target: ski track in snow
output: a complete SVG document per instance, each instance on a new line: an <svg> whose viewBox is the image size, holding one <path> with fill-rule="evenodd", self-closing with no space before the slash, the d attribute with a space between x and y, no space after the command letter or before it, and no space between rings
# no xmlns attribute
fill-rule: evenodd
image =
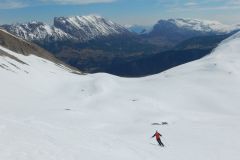
<svg viewBox="0 0 240 160"><path fill-rule="evenodd" d="M240 130L239 122L240 118L239 100L240 94L240 57L240 38L239 33L225 41L210 55L200 60L177 67L157 75L143 78L126 79L105 74L77 75L69 73L65 68L61 68L53 63L34 56L23 56L10 51L2 47L0 49L16 57L28 65L22 64L7 57L0 57L0 63L13 72L0 67L1 78L0 83L0 159L9 160L77 160L81 159L90 160L100 159L107 160L154 160L158 159L171 160L238 160L240 156L239 149L240 141L238 137ZM151 138L157 128L163 136L162 140L166 147L162 148L158 146L156 140ZM168 121L168 125L150 125L154 123L160 123Z"/></svg>

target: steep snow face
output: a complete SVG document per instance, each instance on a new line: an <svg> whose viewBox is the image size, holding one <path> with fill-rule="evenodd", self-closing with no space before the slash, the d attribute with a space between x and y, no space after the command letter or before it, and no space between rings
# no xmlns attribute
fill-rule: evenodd
<svg viewBox="0 0 240 160"><path fill-rule="evenodd" d="M109 20L107 20L99 16L95 16L91 15L89 16L85 16L65 17L56 17L54 20L54 26L55 26L63 30L67 33L80 39L84 41L85 41L98 37L126 33L128 32L127 29L120 25Z"/></svg>
<svg viewBox="0 0 240 160"><path fill-rule="evenodd" d="M17 36L26 40L33 41L40 41L45 40L47 41L52 40L50 41L63 40L70 39L73 37L64 32L60 29L46 24L41 22L37 22L33 21L34 22L31 22L23 24L5 25L1 26L9 32Z"/></svg>
<svg viewBox="0 0 240 160"><path fill-rule="evenodd" d="M188 29L197 31L206 32L226 33L228 33L235 30L240 29L238 26L234 26L226 25L216 21L205 20L191 19L169 19L167 21L178 26L179 27Z"/></svg>
<svg viewBox="0 0 240 160"><path fill-rule="evenodd" d="M49 63L45 63L42 59L36 59L31 56L17 57L28 64L23 67L29 67L29 74L16 69L12 72L0 67L1 84L0 103L0 142L0 159L9 160L15 159L36 160L50 160L54 159L63 160L71 160L82 159L91 160L95 159L112 160L137 160L142 159L157 160L161 159L168 160L238 160L240 155L239 150L240 142L238 138L240 130L239 122L240 118L239 100L240 94L240 32L222 43L212 54L200 60L183 65L153 76L136 79L125 79L105 74L83 75L71 74ZM166 147L160 149L155 140L150 138L157 128L163 136L162 140ZM12 63L18 67L24 68L14 61L8 64L9 59L1 55L0 62L8 66ZM162 122L168 122L168 125L153 125Z"/></svg>

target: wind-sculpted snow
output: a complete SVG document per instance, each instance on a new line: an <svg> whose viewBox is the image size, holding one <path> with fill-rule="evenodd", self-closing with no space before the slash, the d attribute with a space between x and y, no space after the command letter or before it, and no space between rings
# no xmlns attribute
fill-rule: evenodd
<svg viewBox="0 0 240 160"><path fill-rule="evenodd" d="M29 65L23 67L13 61L21 70L28 66L28 74L17 70L13 72L0 68L1 81L0 86L0 120L0 159L9 160L18 159L33 160L72 160L79 159L92 160L96 159L109 160L141 160L145 159L154 160L162 159L167 160L238 160L240 155L239 150L240 142L238 138L240 130L239 122L240 118L239 100L240 92L240 56L239 52L240 40L238 36L233 37L222 43L212 54L200 60L177 67L160 74L144 78L126 79L104 74L82 75L71 74L60 69L48 62L42 62L30 56L17 57ZM166 147L161 149L154 140L150 138L157 128L163 136L162 140ZM0 63L6 64L7 57L0 56ZM160 124L167 121L168 125L152 125L152 123Z"/></svg>

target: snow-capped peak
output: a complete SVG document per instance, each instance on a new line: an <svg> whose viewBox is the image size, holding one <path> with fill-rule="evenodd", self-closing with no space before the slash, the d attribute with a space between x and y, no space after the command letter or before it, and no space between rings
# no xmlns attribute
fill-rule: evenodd
<svg viewBox="0 0 240 160"><path fill-rule="evenodd" d="M60 29L57 28L53 26L51 26L42 22L33 21L31 22L21 24L5 25L2 26L2 29L3 28L9 32L17 36L30 41L49 40L49 39L53 40L66 39L71 38L71 36L67 34Z"/></svg>
<svg viewBox="0 0 240 160"><path fill-rule="evenodd" d="M49 41L73 40L87 41L99 37L114 35L125 33L129 32L126 28L120 25L109 20L107 20L100 16L94 15L87 16L83 16L63 17L54 17L54 26L51 26L42 22L33 21L28 23L8 25L0 26L9 32L17 36L30 41Z"/></svg>
<svg viewBox="0 0 240 160"><path fill-rule="evenodd" d="M168 19L167 21L178 26L179 27L196 31L207 32L227 33L235 30L239 28L240 27L234 26L223 24L217 21L206 20L194 19L188 19L178 18L176 19ZM165 20L161 20L159 22L163 21Z"/></svg>
<svg viewBox="0 0 240 160"><path fill-rule="evenodd" d="M54 26L61 29L67 33L78 38L79 39L84 41L92 39L101 36L106 36L110 35L119 34L127 32L126 28L120 25L109 20L107 20L99 16L94 15L90 15L88 16L83 16L63 17L58 17L54 18Z"/></svg>

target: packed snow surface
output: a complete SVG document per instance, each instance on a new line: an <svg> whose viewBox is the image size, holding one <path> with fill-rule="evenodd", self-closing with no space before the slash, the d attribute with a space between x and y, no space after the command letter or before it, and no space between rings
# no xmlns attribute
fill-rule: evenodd
<svg viewBox="0 0 240 160"><path fill-rule="evenodd" d="M105 160L157 160L161 159L168 160L238 160L240 156L239 148L240 144L239 136L240 130L240 110L239 106L240 88L240 33L223 42L211 55L200 60L177 67L160 74L144 78L126 79L104 74L82 75L71 74L64 69L46 60L33 56L22 56L1 47L0 52L7 52L23 62L16 61L4 55L0 55L0 89L0 159L7 160L77 160L81 159L88 160L100 159ZM155 140L150 138L154 133L158 129L163 136L162 140L166 147L162 148L158 146ZM152 123L160 123L165 121L169 125L152 125Z"/></svg>

